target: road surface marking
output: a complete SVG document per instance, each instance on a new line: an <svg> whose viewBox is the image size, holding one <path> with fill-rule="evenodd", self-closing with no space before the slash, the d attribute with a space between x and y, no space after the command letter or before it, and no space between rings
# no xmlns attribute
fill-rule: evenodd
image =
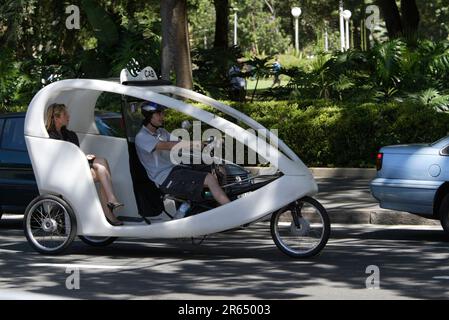
<svg viewBox="0 0 449 320"><path fill-rule="evenodd" d="M4 249L0 249L0 252L11 253L21 253L21 251L12 250Z"/></svg>
<svg viewBox="0 0 449 320"><path fill-rule="evenodd" d="M433 277L433 279L442 280L449 280L449 276L437 276Z"/></svg>
<svg viewBox="0 0 449 320"><path fill-rule="evenodd" d="M45 294L35 293L24 291L20 291L16 289L4 289L0 290L0 299L5 300L75 300L72 298L62 296L50 295Z"/></svg>
<svg viewBox="0 0 449 320"><path fill-rule="evenodd" d="M69 268L90 269L130 269L130 267L126 266L111 266L95 265L75 264L60 264L40 263L34 263L36 264L31 264L28 266L35 267L54 267Z"/></svg>

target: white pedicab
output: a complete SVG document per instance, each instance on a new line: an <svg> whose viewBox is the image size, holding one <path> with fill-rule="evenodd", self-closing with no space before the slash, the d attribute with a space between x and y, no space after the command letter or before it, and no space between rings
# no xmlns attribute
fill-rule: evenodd
<svg viewBox="0 0 449 320"><path fill-rule="evenodd" d="M77 235L86 243L97 246L110 244L118 237L141 238L182 238L199 237L232 229L271 217L271 235L277 247L286 254L296 258L309 257L318 254L326 245L330 232L330 222L325 209L312 197L318 190L312 174L295 153L279 139L277 149L260 137L217 115L185 102L187 98L202 103L243 123L256 131L264 127L241 112L206 96L156 80L151 69L145 68L146 79L119 83L108 81L80 79L58 81L47 86L38 92L29 105L25 122L25 138L35 175L40 195L29 204L24 217L25 234L32 247L40 253L49 254L58 254L70 245ZM248 179L226 179L220 183L233 202L219 207L209 198L203 203L192 203L192 214L184 218L149 224L141 218L153 214L155 202L147 202L146 195L159 191L147 178L135 154L134 137L139 127L131 119L137 115L135 108L136 103L143 100L151 101L183 113L223 132L252 149L256 144L261 149L270 150L263 157L272 164L276 164L275 173L259 182L252 177ZM126 213L124 226L113 226L108 223L104 215L85 154L95 154L108 160L111 168L115 193L125 206L122 211ZM122 100L122 110L128 138L122 138L100 135L94 119L94 110L99 97L103 92L119 94ZM80 148L69 142L50 139L45 127L44 118L47 107L54 102L66 104L70 115L69 129L76 132L80 141ZM178 200L166 195L160 200L163 210L172 214L180 204ZM248 172L238 165L229 163L214 165L226 171Z"/></svg>

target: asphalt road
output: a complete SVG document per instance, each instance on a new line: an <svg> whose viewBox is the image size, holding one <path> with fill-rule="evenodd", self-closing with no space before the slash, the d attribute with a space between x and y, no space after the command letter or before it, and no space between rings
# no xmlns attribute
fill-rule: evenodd
<svg viewBox="0 0 449 320"><path fill-rule="evenodd" d="M427 226L401 226L393 227L369 225L333 225L331 239L321 255L307 260L294 260L282 254L272 242L267 223L260 223L245 229L214 235L200 245L194 245L189 240L151 241L120 239L109 247L99 248L90 247L78 240L68 249L65 255L51 257L38 254L29 247L21 229L21 218L7 217L0 222L0 298L5 299L223 299L231 300L248 299L449 299L449 258L448 239L439 227ZM368 282L379 285L380 289L367 289L367 278L375 275L366 271L369 266L378 267L378 282ZM79 290L75 279L76 270L79 270ZM67 289L67 281L72 289Z"/></svg>

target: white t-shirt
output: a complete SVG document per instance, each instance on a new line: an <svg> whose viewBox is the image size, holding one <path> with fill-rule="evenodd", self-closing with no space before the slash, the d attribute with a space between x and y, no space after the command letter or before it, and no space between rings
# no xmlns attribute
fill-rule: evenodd
<svg viewBox="0 0 449 320"><path fill-rule="evenodd" d="M138 157L145 169L150 179L159 186L163 183L170 173L173 168L176 164L172 163L170 159L170 150L156 150L156 145L162 141L179 141L166 130L162 128L157 129L154 134L143 125L135 138L135 144Z"/></svg>

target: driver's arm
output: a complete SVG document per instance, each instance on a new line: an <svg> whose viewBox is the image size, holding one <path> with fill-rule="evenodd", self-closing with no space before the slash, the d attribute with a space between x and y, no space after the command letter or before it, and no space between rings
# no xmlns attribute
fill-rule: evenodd
<svg viewBox="0 0 449 320"><path fill-rule="evenodd" d="M159 142L158 142L155 148L155 150L170 150L180 142L168 141L161 141Z"/></svg>
<svg viewBox="0 0 449 320"><path fill-rule="evenodd" d="M187 141L161 141L159 142L158 142L155 149L158 150L171 150L176 146L179 148L200 148L204 144L200 141L191 141L193 142Z"/></svg>

